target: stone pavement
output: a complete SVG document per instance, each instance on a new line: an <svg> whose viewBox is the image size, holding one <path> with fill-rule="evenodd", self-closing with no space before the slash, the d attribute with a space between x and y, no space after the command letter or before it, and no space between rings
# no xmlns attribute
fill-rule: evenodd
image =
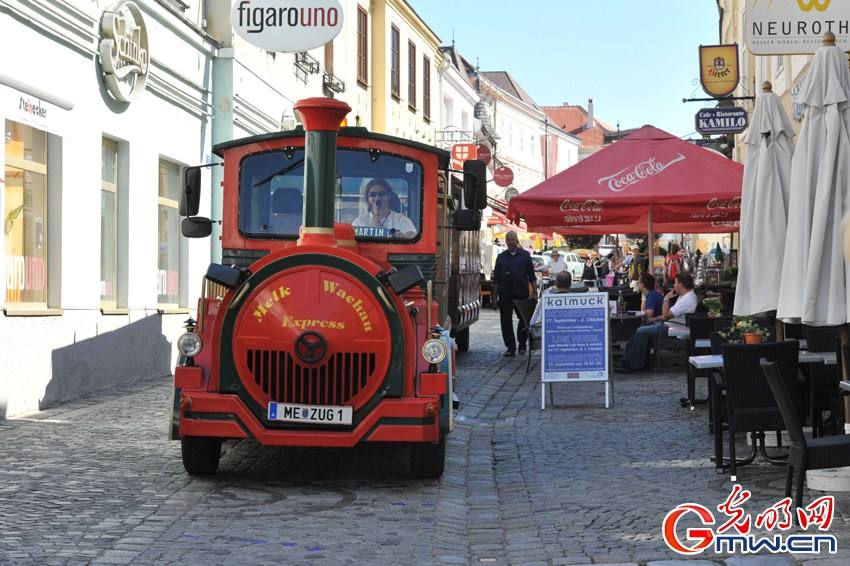
<svg viewBox="0 0 850 566"><path fill-rule="evenodd" d="M407 452L394 446L366 446L352 451L265 448L249 441L226 444L218 476L193 480L183 472L177 443L166 440L170 383L153 382L53 409L28 418L0 422L0 564L551 564L629 563L659 565L685 562L665 547L660 534L662 518L675 506L688 500L712 507L723 501L731 489L729 475L717 475L709 459L712 449L704 405L693 412L678 407L685 380L679 373L616 375L614 406L604 410L602 384L555 384L556 407L539 410L538 353L529 376L525 375L525 358L502 359L497 314L487 310L472 331L471 351L461 356L458 389L463 404L448 445L446 472L441 480L414 480L407 475ZM804 563L825 566L850 565L850 497L836 493L836 515L830 532L838 537L838 554L830 556L718 556L707 552L688 564L775 565ZM761 462L739 469L739 481L754 494L744 509L754 515L779 500L782 492L784 468Z"/></svg>

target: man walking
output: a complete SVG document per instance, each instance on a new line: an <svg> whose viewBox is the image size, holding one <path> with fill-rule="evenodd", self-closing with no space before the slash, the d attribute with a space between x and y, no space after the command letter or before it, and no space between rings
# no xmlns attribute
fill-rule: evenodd
<svg viewBox="0 0 850 566"><path fill-rule="evenodd" d="M502 336L507 349L502 355L508 357L516 356L517 344L513 329L512 317L515 309L513 300L521 300L530 298L530 283L533 290L536 279L533 263L530 254L519 247L517 234L513 231L509 231L506 235L505 240L508 249L500 253L497 257L492 276L498 298ZM522 328L521 319L517 327L517 337L519 341L519 354L525 353L527 341L527 330Z"/></svg>

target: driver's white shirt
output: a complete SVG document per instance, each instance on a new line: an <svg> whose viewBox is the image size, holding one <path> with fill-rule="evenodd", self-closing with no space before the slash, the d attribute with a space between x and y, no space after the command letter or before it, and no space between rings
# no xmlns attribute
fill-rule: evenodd
<svg viewBox="0 0 850 566"><path fill-rule="evenodd" d="M354 227L384 227L390 230L395 230L398 232L416 232L416 228L410 219L403 214L394 211L390 211L387 217L384 218L383 222L373 222L373 215L367 212L357 217L352 223Z"/></svg>

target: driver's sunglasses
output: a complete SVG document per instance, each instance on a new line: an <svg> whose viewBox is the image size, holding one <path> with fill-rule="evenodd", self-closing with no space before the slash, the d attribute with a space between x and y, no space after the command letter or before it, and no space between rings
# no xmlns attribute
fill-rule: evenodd
<svg viewBox="0 0 850 566"><path fill-rule="evenodd" d="M386 191L381 191L379 192L369 192L368 195L369 198L382 198L386 196L388 196L387 195Z"/></svg>

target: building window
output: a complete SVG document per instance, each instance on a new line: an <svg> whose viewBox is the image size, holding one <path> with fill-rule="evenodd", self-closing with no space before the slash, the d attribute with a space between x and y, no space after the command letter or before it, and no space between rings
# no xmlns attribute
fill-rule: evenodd
<svg viewBox="0 0 850 566"><path fill-rule="evenodd" d="M411 110L415 111L416 107L416 48L414 43L409 41L408 46L408 105Z"/></svg>
<svg viewBox="0 0 850 566"><path fill-rule="evenodd" d="M101 255L100 271L101 293L101 306L105 308L115 308L117 304L117 280L118 208L118 142L104 138L102 142L101 218L101 243L100 247Z"/></svg>
<svg viewBox="0 0 850 566"><path fill-rule="evenodd" d="M422 71L423 75L423 115L426 121L430 121L431 93L430 60L427 56L423 56L423 67Z"/></svg>
<svg viewBox="0 0 850 566"><path fill-rule="evenodd" d="M178 165L161 159L159 163L158 200L158 296L157 301L160 306L173 307L179 306L179 267L180 263L179 220L179 173L180 169Z"/></svg>
<svg viewBox="0 0 850 566"><path fill-rule="evenodd" d="M396 99L400 99L400 34L398 28L392 25L391 30L391 94Z"/></svg>
<svg viewBox="0 0 850 566"><path fill-rule="evenodd" d="M357 79L360 84L365 87L368 83L368 13L358 5L357 45Z"/></svg>
<svg viewBox="0 0 850 566"><path fill-rule="evenodd" d="M6 272L6 304L23 303L46 308L48 300L47 289L47 213L48 209L47 180L47 151L48 137L46 132L11 121L5 120L5 141L4 202L3 207Z"/></svg>

